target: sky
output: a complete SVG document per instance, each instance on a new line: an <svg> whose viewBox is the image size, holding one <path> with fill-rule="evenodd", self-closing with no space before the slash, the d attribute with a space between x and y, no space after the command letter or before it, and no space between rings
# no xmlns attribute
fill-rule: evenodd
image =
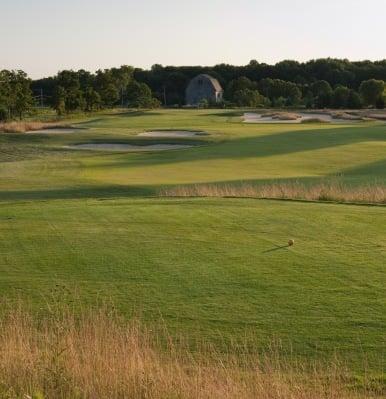
<svg viewBox="0 0 386 399"><path fill-rule="evenodd" d="M125 64L148 69L152 64L173 65L214 65L220 63L244 65L254 58L259 62L274 63L286 59L302 61L323 57L346 58L353 60L375 60L386 59L386 0L166 0L0 0L0 69L22 69L34 78L53 75L64 69L85 69L91 71Z"/></svg>

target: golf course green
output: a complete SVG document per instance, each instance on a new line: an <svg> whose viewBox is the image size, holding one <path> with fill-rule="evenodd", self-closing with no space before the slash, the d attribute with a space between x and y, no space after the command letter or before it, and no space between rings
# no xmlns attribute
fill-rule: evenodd
<svg viewBox="0 0 386 399"><path fill-rule="evenodd" d="M89 304L110 301L125 315L137 314L150 324L162 321L173 334L214 342L220 346L232 341L246 342L249 347L264 350L272 341L280 340L283 353L312 359L333 357L336 353L357 371L363 370L364 364L376 375L380 375L386 364L386 207L333 203L226 198L171 198L158 196L162 188L202 183L257 184L294 181L311 184L333 178L354 187L372 184L386 185L386 124L380 122L253 125L242 123L242 112L226 110L154 110L101 113L69 121L76 130L60 133L0 133L0 296L8 301L27 300L39 310L55 291L65 301ZM75 149L81 143L133 144L178 144L192 147L165 151L137 152ZM140 132L167 129L207 132L191 137L139 137ZM286 246L290 239L296 240L293 247Z"/></svg>

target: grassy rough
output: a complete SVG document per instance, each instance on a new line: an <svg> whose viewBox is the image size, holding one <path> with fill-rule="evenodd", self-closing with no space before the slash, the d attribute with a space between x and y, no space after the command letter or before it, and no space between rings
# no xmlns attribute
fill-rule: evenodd
<svg viewBox="0 0 386 399"><path fill-rule="evenodd" d="M36 399L99 398L119 399L124 398L143 398L156 399L173 398L196 399L250 399L254 398L269 399L307 399L311 398L330 399L355 399L366 398L370 390L368 385L365 389L347 389L347 372L336 360L333 364L316 363L309 367L304 364L294 365L276 355L273 351L264 355L245 353L243 347L229 347L230 353L222 353L204 345L193 354L181 342L177 343L168 336L159 337L136 321L123 321L110 310L83 312L76 317L68 311L53 314L37 323L35 318L25 311L13 311L0 318L0 377L0 397L9 399L30 398ZM159 339L168 342L161 347Z"/></svg>
<svg viewBox="0 0 386 399"><path fill-rule="evenodd" d="M386 185L376 185L349 187L341 184L337 181L322 182L317 184L307 185L298 182L255 185L244 184L236 185L223 185L209 184L172 187L160 190L160 195L168 197L223 197L273 199L290 199L297 200L318 201L341 202L345 203L386 204Z"/></svg>
<svg viewBox="0 0 386 399"><path fill-rule="evenodd" d="M36 131L44 129L57 128L62 128L67 126L60 123L54 122L37 122L20 121L16 122L0 123L0 132L7 133L22 133L32 131Z"/></svg>

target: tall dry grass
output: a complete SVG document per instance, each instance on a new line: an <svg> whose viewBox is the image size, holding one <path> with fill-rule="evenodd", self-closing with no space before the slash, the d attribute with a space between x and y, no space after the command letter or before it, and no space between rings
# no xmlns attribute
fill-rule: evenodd
<svg viewBox="0 0 386 399"><path fill-rule="evenodd" d="M9 133L23 133L29 131L34 131L47 129L52 128L62 128L67 126L62 124L54 122L39 122L17 121L12 122L0 123L0 132Z"/></svg>
<svg viewBox="0 0 386 399"><path fill-rule="evenodd" d="M364 186L353 187L337 182L322 182L317 184L307 185L297 182L291 183L275 183L259 185L242 184L238 185L218 184L208 184L185 186L179 186L160 190L160 196L191 197L245 197L267 199L290 199L316 201L330 201L352 203L363 203L386 204L386 185L375 184Z"/></svg>
<svg viewBox="0 0 386 399"><path fill-rule="evenodd" d="M67 311L61 315L38 321L29 314L19 309L3 316L0 321L0 398L16 398L55 399L64 398L152 398L156 399L177 398L199 399L203 398L224 399L258 398L263 399L351 399L370 396L365 393L346 389L344 372L340 364L309 368L287 364L274 355L261 357L244 354L240 350L237 355L225 355L208 348L194 353L175 344L165 334L167 345L160 346L159 337L136 322L125 322L115 315L104 311L84 313L76 317Z"/></svg>

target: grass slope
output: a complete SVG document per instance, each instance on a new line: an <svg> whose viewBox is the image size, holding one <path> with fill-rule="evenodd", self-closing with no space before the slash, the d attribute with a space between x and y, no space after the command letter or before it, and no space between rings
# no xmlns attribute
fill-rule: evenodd
<svg viewBox="0 0 386 399"><path fill-rule="evenodd" d="M50 296L54 283L78 292L82 299L109 298L127 313L139 308L149 321L161 314L169 327L183 332L212 339L242 339L246 329L253 333L253 344L262 345L276 337L284 340L287 351L291 342L296 353L309 355L323 353L331 355L335 349L357 360L365 353L374 361L384 342L386 283L384 260L386 255L385 208L247 200L155 200L94 200L58 201L9 204L1 208L0 249L2 260L0 284L2 294L11 297L20 294L40 303ZM289 238L295 238L296 244L292 249L284 248Z"/></svg>
<svg viewBox="0 0 386 399"><path fill-rule="evenodd" d="M385 224L386 208L312 203L221 199L180 200L143 198L166 186L206 182L234 182L247 181L253 184L274 181L299 180L307 183L338 176L347 184L386 183L386 129L384 124L370 123L347 125L245 125L240 122L239 113L224 111L169 111L129 112L115 115L101 114L78 123L85 129L70 135L0 134L0 295L9 298L30 298L39 307L58 286L77 292L82 301L93 302L98 298L111 298L127 315L139 310L149 322L162 316L169 328L192 337L213 339L218 342L247 338L251 346L261 348L275 337L283 340L284 350L306 357L330 356L337 350L359 367L365 354L369 357L370 367L379 372L385 365L384 349L386 320ZM187 150L158 153L103 153L67 150L64 145L83 142L118 142L141 143L156 140L136 137L137 133L147 129L202 129L210 134L199 139L201 146ZM194 139L164 139L164 142L198 142ZM282 248L291 237L296 239L294 248ZM64 302L67 298L60 287L58 295Z"/></svg>

